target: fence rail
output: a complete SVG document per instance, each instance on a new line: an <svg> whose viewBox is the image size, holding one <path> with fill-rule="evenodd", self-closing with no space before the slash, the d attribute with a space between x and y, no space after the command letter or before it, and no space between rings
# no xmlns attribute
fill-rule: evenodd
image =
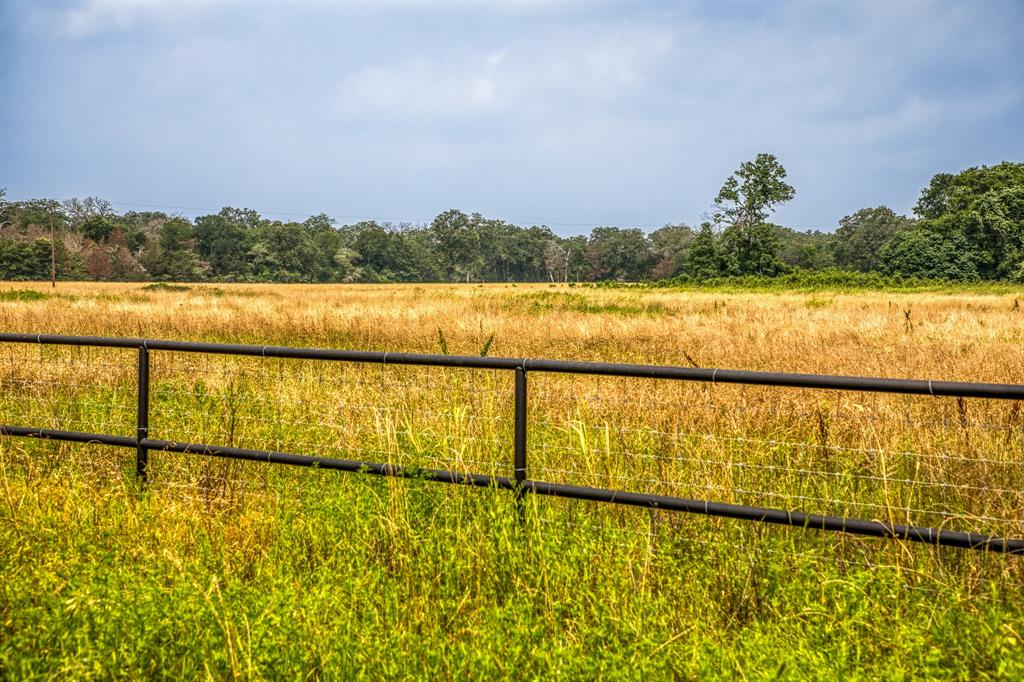
<svg viewBox="0 0 1024 682"><path fill-rule="evenodd" d="M532 359L356 351L126 338L0 333L0 343L133 349L137 351L137 412L135 437L0 424L0 435L106 445L136 450L136 473L143 482L147 480L150 450L318 468L394 477L413 477L432 481L512 491L520 500L526 493L698 514L829 531L1004 553L1024 554L1024 539L865 519L711 501L535 480L528 477L528 376L532 373L578 374L809 389L822 389L945 397L1024 401L1024 385L840 376ZM511 477L404 466L394 464L210 444L182 442L150 438L150 356L153 351L434 367L499 370L514 372L514 420Z"/></svg>

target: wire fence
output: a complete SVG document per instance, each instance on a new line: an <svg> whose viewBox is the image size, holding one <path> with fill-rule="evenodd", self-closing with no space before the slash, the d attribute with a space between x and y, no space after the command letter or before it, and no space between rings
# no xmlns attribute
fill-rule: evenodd
<svg viewBox="0 0 1024 682"><path fill-rule="evenodd" d="M97 443L136 451L135 472L145 483L216 507L297 492L309 470L264 467L269 462L409 478L410 492L441 482L511 490L522 513L528 495L612 503L650 509L650 524L634 522L630 542L657 537L660 544L677 522L659 520L671 511L1002 552L1024 553L1024 386L900 380L515 359L357 352L145 340L0 334L0 434L64 442ZM116 468L96 461L90 472L100 479L119 476ZM42 466L59 466L63 451L43 459Z"/></svg>

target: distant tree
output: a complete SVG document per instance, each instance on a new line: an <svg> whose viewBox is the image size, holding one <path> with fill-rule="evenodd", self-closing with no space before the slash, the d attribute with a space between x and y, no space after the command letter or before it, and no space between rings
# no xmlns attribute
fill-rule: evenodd
<svg viewBox="0 0 1024 682"><path fill-rule="evenodd" d="M303 223L312 234L316 234L327 231L335 231L336 220L324 213L320 213L306 219Z"/></svg>
<svg viewBox="0 0 1024 682"><path fill-rule="evenodd" d="M589 266L588 280L614 280L635 281L647 278L654 261L654 256L650 242L642 230L635 228L623 229L615 227L596 227L592 231L588 241L586 255Z"/></svg>
<svg viewBox="0 0 1024 682"><path fill-rule="evenodd" d="M933 177L928 187L924 189L915 211L921 218L912 232L913 236L893 240L883 260L885 268L907 274L914 274L926 271L951 279L971 279L1024 278L1024 163L1003 162L995 166L969 168L956 175L940 173ZM919 261L921 257L908 252L912 246L923 249L937 260L931 267Z"/></svg>
<svg viewBox="0 0 1024 682"><path fill-rule="evenodd" d="M737 171L726 179L715 200L714 222L724 227L721 238L721 255L728 274L741 275L749 274L771 276L783 271L785 267L778 255L779 240L772 227L764 224L778 204L791 200L795 195L795 189L785 182L786 171L774 155L761 153L752 161L742 163Z"/></svg>
<svg viewBox="0 0 1024 682"><path fill-rule="evenodd" d="M61 202L61 207L67 217L70 228L79 231L83 223L93 218L113 218L115 213L109 201L96 197L87 197L83 199L73 198Z"/></svg>
<svg viewBox="0 0 1024 682"><path fill-rule="evenodd" d="M724 268L717 238L710 223L705 222L701 226L694 239L686 255L684 273L695 280L703 280L721 276Z"/></svg>
<svg viewBox="0 0 1024 682"><path fill-rule="evenodd" d="M957 281L970 281L978 278L977 269L968 252L966 239L961 235L946 235L925 226L913 230L898 232L883 247L881 253L881 268L886 274Z"/></svg>
<svg viewBox="0 0 1024 682"><path fill-rule="evenodd" d="M842 268L857 270L864 272L878 270L881 265L881 248L898 233L906 231L913 227L913 221L897 214L886 206L880 206L875 208L865 208L842 218L835 234L834 252L836 265Z"/></svg>
<svg viewBox="0 0 1024 682"><path fill-rule="evenodd" d="M797 231L783 226L773 225L772 227L779 244L777 254L779 258L786 266L804 269L823 269L835 266L835 262L833 252L834 234L816 230L810 231Z"/></svg>
<svg viewBox="0 0 1024 682"><path fill-rule="evenodd" d="M401 234L372 221L357 225L352 248L357 255L353 263L361 269L361 277L368 281L379 281L383 282L404 281L411 279L414 271L411 255Z"/></svg>
<svg viewBox="0 0 1024 682"><path fill-rule="evenodd" d="M311 236L301 223L273 223L262 225L256 232L247 256L251 270L257 278L264 281L287 282L312 282L318 252Z"/></svg>
<svg viewBox="0 0 1024 682"><path fill-rule="evenodd" d="M223 207L217 215L218 215L233 223L241 225L253 231L264 224L265 222L257 211L253 209L228 207Z"/></svg>
<svg viewBox="0 0 1024 682"><path fill-rule="evenodd" d="M248 253L252 246L255 234L249 223L237 220L237 214L225 210L215 215L207 215L196 218L193 232L198 253L210 265L212 277L229 280L244 280L249 273Z"/></svg>
<svg viewBox="0 0 1024 682"><path fill-rule="evenodd" d="M435 248L436 244L430 229L416 229L410 225L399 226L405 246L409 253L413 266L412 280L424 282L439 281L443 279L442 264Z"/></svg>
<svg viewBox="0 0 1024 682"><path fill-rule="evenodd" d="M161 226L159 237L155 242L148 244L142 263L146 270L154 277L176 281L195 281L203 279L210 271L209 264L202 260L196 251L193 227L187 220L180 218L171 218Z"/></svg>
<svg viewBox="0 0 1024 682"><path fill-rule="evenodd" d="M83 235L94 242L99 243L105 242L116 227L113 222L109 217L101 215L94 215L87 218L79 224L78 228Z"/></svg>
<svg viewBox="0 0 1024 682"><path fill-rule="evenodd" d="M651 245L656 261L651 274L654 279L664 279L673 277L684 271L686 253L696 236L693 230L685 224L672 225L668 224L651 233L650 238Z"/></svg>
<svg viewBox="0 0 1024 682"><path fill-rule="evenodd" d="M479 227L482 218L477 213L471 217L459 210L451 209L440 214L434 219L429 228L434 244L434 250L444 278L449 281L463 281L468 282L478 278L484 264L483 249Z"/></svg>
<svg viewBox="0 0 1024 682"><path fill-rule="evenodd" d="M764 222L772 213L776 205L787 202L795 196L795 189L785 181L787 172L774 155L763 153L756 156L755 160L742 163L737 171L725 181L715 200L714 221L720 225L743 226L753 226Z"/></svg>
<svg viewBox="0 0 1024 682"><path fill-rule="evenodd" d="M923 190L914 210L915 214L924 220L936 219L949 214L963 213L970 210L979 197L989 192L1014 187L1024 186L1024 163L1009 162L1005 161L994 166L983 166L969 168L957 174L940 173L933 176L928 186Z"/></svg>
<svg viewBox="0 0 1024 682"><path fill-rule="evenodd" d="M786 270L786 266L778 256L780 244L774 226L769 224L760 223L753 225L729 225L722 233L720 241L720 251L726 275L747 275L774 276Z"/></svg>

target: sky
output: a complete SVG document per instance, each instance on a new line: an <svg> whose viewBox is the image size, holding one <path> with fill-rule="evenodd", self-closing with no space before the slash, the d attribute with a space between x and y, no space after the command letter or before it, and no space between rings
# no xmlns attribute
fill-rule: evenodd
<svg viewBox="0 0 1024 682"><path fill-rule="evenodd" d="M777 155L797 193L772 219L796 229L834 229L842 215L881 204L907 214L932 175L1005 160L1024 161L1024 2L581 3L577 2L376 3L86 2L31 3L0 0L0 184L11 198L101 196L121 211L159 208L192 216L225 206L250 207L282 221L325 212L346 223L361 219L424 222L454 207L523 225L546 224L562 235L584 233L597 224L655 228L666 223L701 223L725 177L762 151Z"/></svg>

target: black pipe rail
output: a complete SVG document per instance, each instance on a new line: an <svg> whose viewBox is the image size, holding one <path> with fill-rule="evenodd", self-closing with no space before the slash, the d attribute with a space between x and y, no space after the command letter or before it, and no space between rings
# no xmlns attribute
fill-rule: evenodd
<svg viewBox="0 0 1024 682"><path fill-rule="evenodd" d="M143 483L147 479L148 455L151 450L327 469L391 477L408 478L513 491L521 514L523 496L527 493L728 518L994 552L1024 555L1024 538L1006 538L981 534L771 508L758 507L532 480L527 477L527 377L529 372L566 373L771 386L1024 401L1024 385L879 378L550 360L358 351L126 338L0 333L0 343L15 343L136 349L138 353L137 436L129 437L7 425L0 425L0 435L103 445L136 449L136 474ZM398 466L390 464L149 438L149 364L151 351L162 351L385 364L507 370L515 372L513 477Z"/></svg>

